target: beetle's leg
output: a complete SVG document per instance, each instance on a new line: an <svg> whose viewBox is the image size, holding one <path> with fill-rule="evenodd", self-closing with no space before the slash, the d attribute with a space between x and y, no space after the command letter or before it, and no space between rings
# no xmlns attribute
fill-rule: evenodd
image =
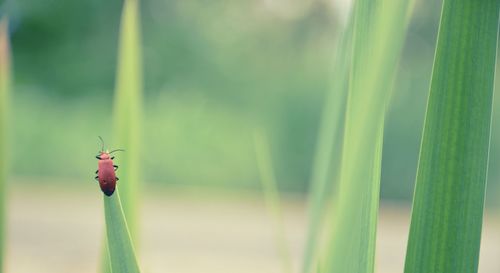
<svg viewBox="0 0 500 273"><path fill-rule="evenodd" d="M95 176L95 180L98 182L99 182L98 177L99 176Z"/></svg>
<svg viewBox="0 0 500 273"><path fill-rule="evenodd" d="M97 171L96 169L95 174L98 174L98 170Z"/></svg>
<svg viewBox="0 0 500 273"><path fill-rule="evenodd" d="M117 181L120 179L118 177L114 177L116 178L116 182Z"/></svg>
<svg viewBox="0 0 500 273"><path fill-rule="evenodd" d="M99 160L102 160L102 158L98 155L95 157Z"/></svg>
<svg viewBox="0 0 500 273"><path fill-rule="evenodd" d="M113 165L115 172L118 168L118 166L117 165Z"/></svg>
<svg viewBox="0 0 500 273"><path fill-rule="evenodd" d="M113 156L109 159L113 160L115 157L116 156Z"/></svg>

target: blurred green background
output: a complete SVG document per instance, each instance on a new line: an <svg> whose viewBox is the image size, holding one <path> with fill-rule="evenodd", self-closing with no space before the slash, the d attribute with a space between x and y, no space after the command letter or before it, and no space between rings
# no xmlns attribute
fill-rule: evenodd
<svg viewBox="0 0 500 273"><path fill-rule="evenodd" d="M141 4L144 64L144 110L142 166L145 182L168 185L199 185L213 187L260 188L252 140L252 129L263 126L270 136L274 163L280 187L283 191L307 192L319 120L325 94L329 89L336 36L347 16L348 1L314 0L261 0L257 1L203 0L143 0ZM12 172L15 177L56 177L70 186L87 179L92 184L96 163L94 156L99 148L98 135L102 136L111 148L128 148L112 146L111 117L116 63L119 23L122 1L104 1L20 0L3 3L0 8L10 14L14 72L14 85L12 115ZM417 2L407 36L388 112L385 131L381 193L384 199L410 200L412 194L441 3L427 0ZM500 140L494 125L489 185L495 187L499 174L497 167ZM34 184L40 179L20 179Z"/></svg>

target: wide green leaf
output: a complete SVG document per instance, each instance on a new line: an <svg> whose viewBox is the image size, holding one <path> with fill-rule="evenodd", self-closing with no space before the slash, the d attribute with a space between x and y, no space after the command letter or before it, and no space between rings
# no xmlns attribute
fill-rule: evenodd
<svg viewBox="0 0 500 273"><path fill-rule="evenodd" d="M135 255L134 247L132 242L120 199L118 188L114 194L108 197L103 194L105 215L108 252L110 263L112 273L138 273L140 272Z"/></svg>
<svg viewBox="0 0 500 273"><path fill-rule="evenodd" d="M405 267L405 273L468 273L477 272L478 264L489 148L493 88L495 68L500 0L444 0L424 129L420 153L408 246Z"/></svg>

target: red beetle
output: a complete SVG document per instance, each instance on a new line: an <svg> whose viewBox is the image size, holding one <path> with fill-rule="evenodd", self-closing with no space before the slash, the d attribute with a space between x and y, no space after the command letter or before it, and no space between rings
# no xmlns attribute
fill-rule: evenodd
<svg viewBox="0 0 500 273"><path fill-rule="evenodd" d="M111 154L117 151L125 151L121 149L117 149L110 152L104 150L104 142L100 136L99 138L102 143L102 147L100 153L95 157L99 160L98 163L98 169L95 173L98 175L95 178L99 183L101 189L103 193L107 196L111 196L114 192L116 187L116 182L120 179L116 176L115 172L119 167L113 163L114 156L111 156Z"/></svg>

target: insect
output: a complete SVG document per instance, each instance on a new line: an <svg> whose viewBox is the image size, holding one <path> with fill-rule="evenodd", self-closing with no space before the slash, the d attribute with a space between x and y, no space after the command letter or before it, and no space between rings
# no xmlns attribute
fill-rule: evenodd
<svg viewBox="0 0 500 273"><path fill-rule="evenodd" d="M103 193L107 196L111 196L114 192L116 187L116 182L120 179L116 176L115 172L119 167L113 163L114 156L111 156L111 154L117 151L125 151L122 149L117 149L110 152L108 150L104 150L104 143L103 139L99 136L102 144L100 153L95 157L99 160L98 163L98 170L94 173L98 174L94 177L99 183L101 189Z"/></svg>

